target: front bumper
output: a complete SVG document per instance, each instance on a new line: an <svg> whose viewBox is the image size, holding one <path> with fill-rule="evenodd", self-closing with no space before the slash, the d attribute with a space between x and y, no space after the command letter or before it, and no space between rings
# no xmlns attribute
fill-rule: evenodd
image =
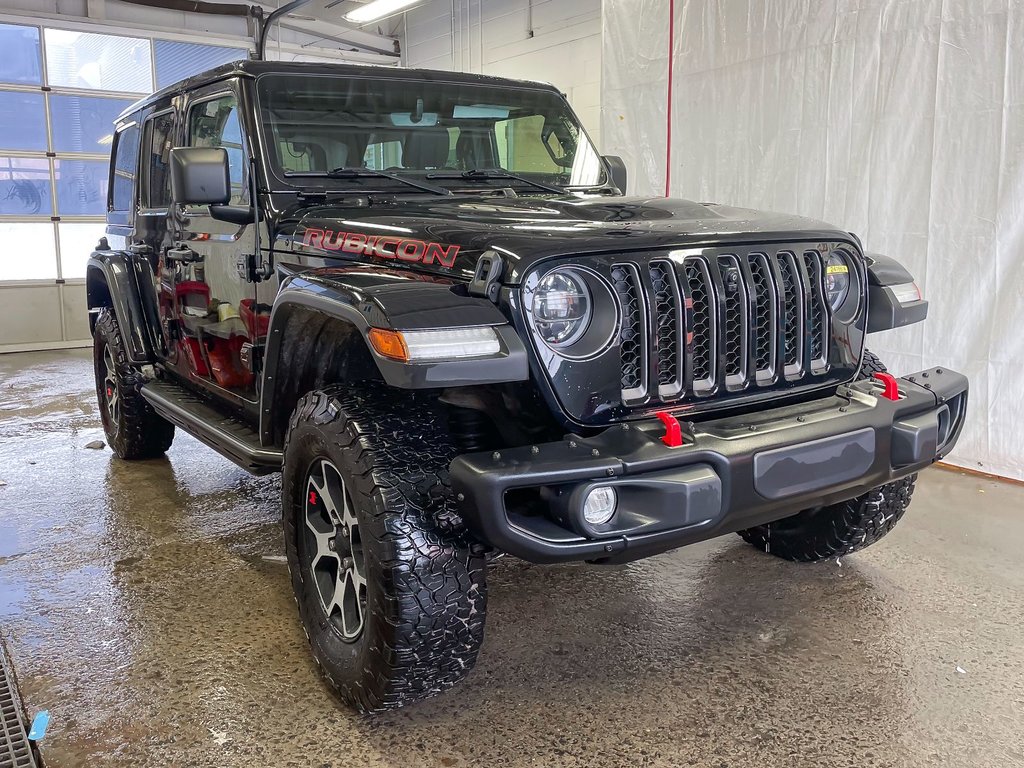
<svg viewBox="0 0 1024 768"><path fill-rule="evenodd" d="M478 537L498 549L535 563L586 560L624 562L787 517L801 510L846 500L923 468L946 455L958 439L966 413L968 382L963 375L944 369L932 369L898 379L899 399L885 399L881 382L867 379L839 389L836 395L812 402L684 426L684 445L671 449L661 441L666 428L657 420L609 428L591 439L570 435L563 441L460 456L451 464L450 475L463 518ZM615 487L618 503L616 515L604 526L588 526L582 519L583 498L595 486Z"/></svg>

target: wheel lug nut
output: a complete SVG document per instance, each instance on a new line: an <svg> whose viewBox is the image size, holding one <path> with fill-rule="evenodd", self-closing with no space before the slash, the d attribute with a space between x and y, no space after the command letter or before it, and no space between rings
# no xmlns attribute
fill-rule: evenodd
<svg viewBox="0 0 1024 768"><path fill-rule="evenodd" d="M332 551L336 551L337 547L336 543L335 538L332 537L332 538L328 540L328 548Z"/></svg>

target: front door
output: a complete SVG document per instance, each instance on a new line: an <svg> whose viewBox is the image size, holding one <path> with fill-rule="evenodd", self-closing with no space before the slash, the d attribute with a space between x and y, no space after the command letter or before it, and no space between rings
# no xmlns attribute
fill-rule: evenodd
<svg viewBox="0 0 1024 768"><path fill-rule="evenodd" d="M189 206L175 212L177 231L172 235L177 245L165 251L161 259L160 312L173 326L174 347L170 355L173 368L192 383L240 406L251 405L256 399L256 378L251 370L251 344L258 335L266 314L256 303L254 286L238 270L241 255L254 252L253 224L238 225L215 220L210 214L209 206ZM232 191L231 205L246 206L250 205L248 154L243 136L237 90L222 83L191 94L184 108L184 145L196 147L224 147L228 153Z"/></svg>

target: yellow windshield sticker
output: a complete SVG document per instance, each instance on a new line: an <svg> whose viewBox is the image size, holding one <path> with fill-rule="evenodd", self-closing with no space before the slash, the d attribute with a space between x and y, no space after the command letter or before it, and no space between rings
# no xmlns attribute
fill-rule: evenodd
<svg viewBox="0 0 1024 768"><path fill-rule="evenodd" d="M844 274L848 273L848 266L844 264L837 264L833 265L827 265L827 274Z"/></svg>

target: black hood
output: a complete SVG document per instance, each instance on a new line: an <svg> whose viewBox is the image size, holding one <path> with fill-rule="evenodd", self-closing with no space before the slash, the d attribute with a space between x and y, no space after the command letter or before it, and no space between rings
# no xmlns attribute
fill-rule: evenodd
<svg viewBox="0 0 1024 768"><path fill-rule="evenodd" d="M823 223L790 215L664 198L592 197L529 198L468 197L459 195L448 198L424 196L392 200L359 205L329 202L294 208L284 214L277 228L279 247L313 257L348 258L340 249L339 233L369 237L386 236L393 242L400 239L444 247L450 267L437 260L405 265L468 280L482 251L493 248L504 254L509 266L504 282L517 283L533 265L547 258L579 254L653 250L698 245L805 240L831 241L849 238L849 234ZM331 233L325 240L309 233ZM333 237L334 249L321 247Z"/></svg>

